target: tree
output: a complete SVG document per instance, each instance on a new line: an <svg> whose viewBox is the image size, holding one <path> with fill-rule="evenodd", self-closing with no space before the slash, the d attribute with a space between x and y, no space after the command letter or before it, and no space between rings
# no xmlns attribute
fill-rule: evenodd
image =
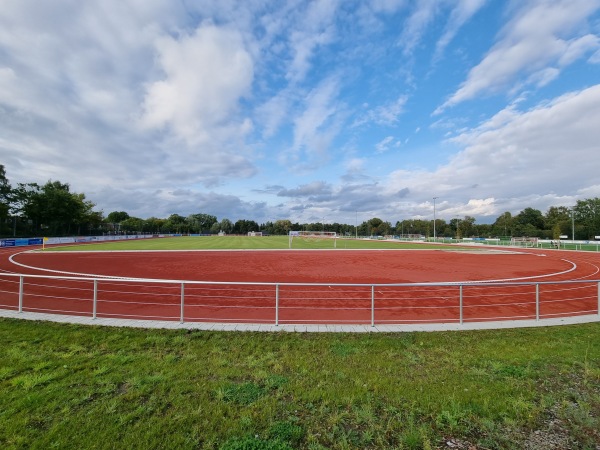
<svg viewBox="0 0 600 450"><path fill-rule="evenodd" d="M547 229L551 230L552 239L558 240L561 235L569 235L571 228L571 210L567 207L563 206L555 207L554 206L549 208L545 215L545 225Z"/></svg>
<svg viewBox="0 0 600 450"><path fill-rule="evenodd" d="M221 220L220 225L220 231L222 231L225 233L230 234L233 229L233 224L230 219L225 218Z"/></svg>
<svg viewBox="0 0 600 450"><path fill-rule="evenodd" d="M249 220L239 220L234 223L233 232L236 234L246 234L251 231L259 231L259 226L255 221Z"/></svg>
<svg viewBox="0 0 600 450"><path fill-rule="evenodd" d="M181 233L186 230L189 230L189 224L186 218L178 214L171 214L168 218L164 224L164 226L169 232L176 233Z"/></svg>
<svg viewBox="0 0 600 450"><path fill-rule="evenodd" d="M576 223L583 228L584 235L579 237L580 238L587 239L594 238L594 236L600 235L600 198L595 198L582 200L578 200L574 208L574 218Z"/></svg>
<svg viewBox="0 0 600 450"><path fill-rule="evenodd" d="M120 226L122 231L129 232L137 234L142 232L144 228L145 222L144 220L139 218L133 217L128 217L128 218L120 222Z"/></svg>
<svg viewBox="0 0 600 450"><path fill-rule="evenodd" d="M492 233L497 236L503 236L507 237L513 235L513 218L511 212L505 212L499 216L496 220L492 226Z"/></svg>
<svg viewBox="0 0 600 450"><path fill-rule="evenodd" d="M557 207L553 206L549 208L544 217L545 223L547 228L553 228L557 224L570 221L571 211L568 207L562 206Z"/></svg>
<svg viewBox="0 0 600 450"><path fill-rule="evenodd" d="M121 231L121 223L125 221L130 218L129 214L124 211L114 211L109 213L105 220L106 225L107 224L109 232L116 233Z"/></svg>
<svg viewBox="0 0 600 450"><path fill-rule="evenodd" d="M280 235L287 235L291 229L292 225L290 220L278 220L274 222L273 230L273 234Z"/></svg>
<svg viewBox="0 0 600 450"><path fill-rule="evenodd" d="M475 236L476 234L474 229L474 225L476 220L474 217L470 216L466 216L460 221L459 226L459 228L462 236L464 237L468 237Z"/></svg>
<svg viewBox="0 0 600 450"><path fill-rule="evenodd" d="M59 236L78 232L82 223L86 223L94 217L92 209L95 205L91 201L86 201L84 194L71 193L69 185L58 181L48 181L43 187L35 183L19 184L15 196L19 210L24 217L31 221L33 233L42 233L48 235Z"/></svg>
<svg viewBox="0 0 600 450"><path fill-rule="evenodd" d="M109 213L107 217L106 218L106 222L111 223L120 223L125 220L126 220L130 217L128 213L124 211L114 211L110 213Z"/></svg>
<svg viewBox="0 0 600 450"><path fill-rule="evenodd" d="M208 233L213 225L213 224L217 222L217 217L213 215L201 213L192 214L187 217L187 223L190 225L191 229L199 233Z"/></svg>
<svg viewBox="0 0 600 450"><path fill-rule="evenodd" d="M390 235L391 231L391 225L389 222L385 222L379 218L372 218L362 224L361 225L360 229L367 231L363 234L367 235L376 236Z"/></svg>
<svg viewBox="0 0 600 450"><path fill-rule="evenodd" d="M11 211L12 193L12 189L8 179L6 177L4 165L0 165L0 235L5 233L5 225Z"/></svg>
<svg viewBox="0 0 600 450"><path fill-rule="evenodd" d="M452 235L454 234L457 238L461 238L479 235L478 231L475 227L475 223L476 219L471 216L466 216L463 218L457 218L451 219L447 228L450 231L446 234Z"/></svg>
<svg viewBox="0 0 600 450"><path fill-rule="evenodd" d="M538 237L542 237L544 229L545 229L544 218L540 210L528 207L515 216L513 222L515 235Z"/></svg>
<svg viewBox="0 0 600 450"><path fill-rule="evenodd" d="M151 217L145 220L144 228L144 231L147 231L151 233L158 234L162 232L166 220L153 217Z"/></svg>

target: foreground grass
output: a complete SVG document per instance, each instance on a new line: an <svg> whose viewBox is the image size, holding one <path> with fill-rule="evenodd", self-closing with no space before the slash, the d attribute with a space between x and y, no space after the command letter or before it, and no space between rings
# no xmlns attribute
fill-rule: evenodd
<svg viewBox="0 0 600 450"><path fill-rule="evenodd" d="M157 250L213 250L226 249L230 250L239 249L289 249L289 236L272 236L258 237L236 236L184 236L180 237L137 239L97 243L48 247L46 251L72 251L76 250L91 251ZM293 238L292 249L333 249L335 243L335 248L342 249L449 249L457 250L461 248L454 245L431 244L410 242L356 239L325 239Z"/></svg>
<svg viewBox="0 0 600 450"><path fill-rule="evenodd" d="M594 448L600 440L600 324L517 330L437 333L356 334L240 333L123 329L79 326L3 319L0 323L0 442L2 448L56 448L309 449L398 448L413 449L446 448L446 442L488 448L548 448L547 441L558 442L558 448Z"/></svg>

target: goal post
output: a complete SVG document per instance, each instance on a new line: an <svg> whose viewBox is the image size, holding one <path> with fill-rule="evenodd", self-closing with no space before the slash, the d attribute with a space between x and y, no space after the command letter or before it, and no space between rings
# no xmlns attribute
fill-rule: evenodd
<svg viewBox="0 0 600 450"><path fill-rule="evenodd" d="M515 246L529 248L537 248L538 246L538 238L536 237L514 237L512 238L511 239L511 246Z"/></svg>
<svg viewBox="0 0 600 450"><path fill-rule="evenodd" d="M311 242L324 240L329 239L333 239L333 248L337 248L337 232L319 231L289 231L289 247L291 250L294 239L298 240L299 239L305 242Z"/></svg>

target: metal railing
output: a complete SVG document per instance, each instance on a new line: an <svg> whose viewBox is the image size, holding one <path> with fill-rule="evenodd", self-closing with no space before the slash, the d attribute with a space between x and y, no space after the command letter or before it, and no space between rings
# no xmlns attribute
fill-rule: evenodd
<svg viewBox="0 0 600 450"><path fill-rule="evenodd" d="M466 282L385 284L220 282L103 277L52 276L17 274L0 274L0 309L83 316L176 321L183 322L218 322L265 323L277 325L284 323L304 323L332 324L349 323L366 325L412 323L454 323L554 318L593 314L600 316L600 280L524 282Z"/></svg>

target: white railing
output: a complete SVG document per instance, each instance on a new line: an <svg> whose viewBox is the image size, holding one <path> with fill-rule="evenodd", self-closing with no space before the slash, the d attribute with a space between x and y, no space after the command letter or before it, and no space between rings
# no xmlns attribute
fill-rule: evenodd
<svg viewBox="0 0 600 450"><path fill-rule="evenodd" d="M600 316L600 280L521 282L402 283L394 284L218 282L105 277L50 276L19 274L0 274L0 309L82 316L174 321L185 322L211 322L266 323L278 325L282 323L355 324L454 323L554 318L593 314Z"/></svg>

